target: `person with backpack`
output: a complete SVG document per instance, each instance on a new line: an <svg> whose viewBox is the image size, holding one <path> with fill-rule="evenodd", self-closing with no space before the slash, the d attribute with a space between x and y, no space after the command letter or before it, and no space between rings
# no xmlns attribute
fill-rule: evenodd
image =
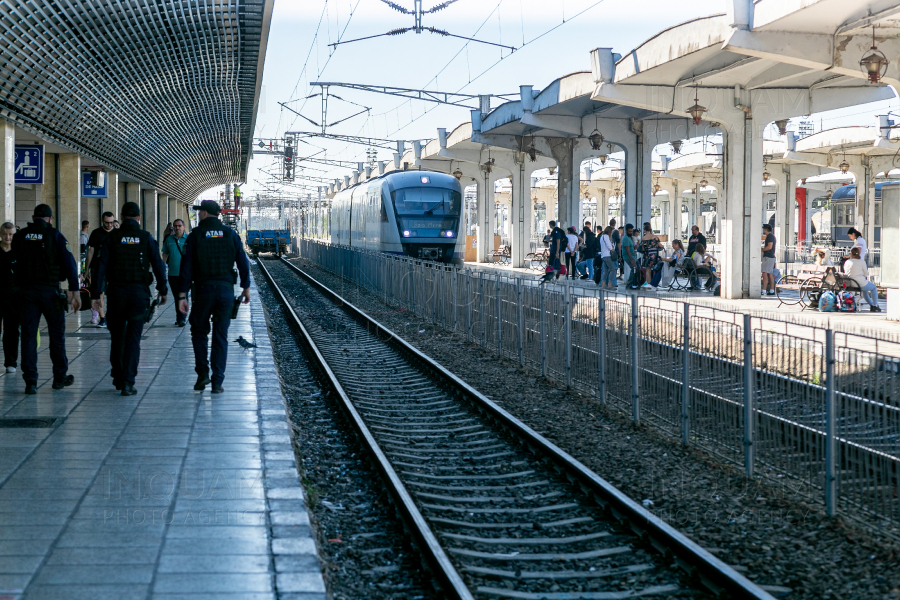
<svg viewBox="0 0 900 600"><path fill-rule="evenodd" d="M574 227L570 226L567 230L566 237L567 243L565 251L565 264L567 272L569 278L575 279L576 267L578 252L579 238Z"/></svg>
<svg viewBox="0 0 900 600"><path fill-rule="evenodd" d="M599 247L598 252L602 262L601 269L601 275L599 281L597 282L601 289L608 289L613 290L617 288L616 281L616 274L618 267L617 262L614 257L614 244L610 236L615 229L611 224L601 234L598 244Z"/></svg>
<svg viewBox="0 0 900 600"><path fill-rule="evenodd" d="M590 222L586 222L583 229L584 247L580 257L581 261L576 264L576 269L581 275L581 279L594 279L594 259L597 254L597 239L592 230Z"/></svg>
<svg viewBox="0 0 900 600"><path fill-rule="evenodd" d="M558 279L561 269L561 263L562 253L567 243L566 234L560 227L558 227L556 221L549 221L548 225L551 227L550 236L550 243L549 247L546 273L540 280L541 284L545 283L554 277L554 274Z"/></svg>

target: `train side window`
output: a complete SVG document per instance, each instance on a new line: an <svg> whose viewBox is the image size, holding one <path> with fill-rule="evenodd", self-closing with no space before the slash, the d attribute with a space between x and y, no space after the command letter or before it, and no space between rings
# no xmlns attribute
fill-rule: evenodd
<svg viewBox="0 0 900 600"><path fill-rule="evenodd" d="M854 212L855 206L852 204L845 206L845 223L848 225L853 225L854 219Z"/></svg>
<svg viewBox="0 0 900 600"><path fill-rule="evenodd" d="M839 206L834 210L835 224L838 225L843 225L843 207Z"/></svg>
<svg viewBox="0 0 900 600"><path fill-rule="evenodd" d="M388 220L385 203L382 199L381 206L381 221L383 222L387 222Z"/></svg>

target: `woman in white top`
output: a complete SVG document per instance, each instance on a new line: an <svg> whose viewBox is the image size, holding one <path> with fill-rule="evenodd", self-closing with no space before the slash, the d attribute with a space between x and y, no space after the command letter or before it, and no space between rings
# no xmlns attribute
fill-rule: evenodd
<svg viewBox="0 0 900 600"><path fill-rule="evenodd" d="M663 269L663 274L660 283L660 288L670 286L673 279L676 267L682 266L685 256L685 250L682 241L677 239L672 241L672 253L668 256L664 256L660 255L660 260L664 262Z"/></svg>
<svg viewBox="0 0 900 600"><path fill-rule="evenodd" d="M565 252L565 264L570 278L574 280L576 276L577 250L579 242L579 238L576 233L574 227L570 226L567 230L567 246Z"/></svg>
<svg viewBox="0 0 900 600"><path fill-rule="evenodd" d="M877 289L876 285L868 280L868 275L867 268L864 261L860 257L860 248L854 247L850 251L850 256L845 262L843 268L845 275L857 283L862 291L863 297L870 306L870 312L882 312L878 304Z"/></svg>
<svg viewBox="0 0 900 600"><path fill-rule="evenodd" d="M859 248L859 257L865 264L867 252L867 243L860 232L854 228L850 228L848 231L848 236L853 242L853 248ZM850 255L845 255L844 258L850 258Z"/></svg>
<svg viewBox="0 0 900 600"><path fill-rule="evenodd" d="M599 283L601 289L617 289L616 280L617 262L614 260L613 255L615 246L611 238L611 234L614 228L609 225L601 234L599 243L601 262L601 277Z"/></svg>

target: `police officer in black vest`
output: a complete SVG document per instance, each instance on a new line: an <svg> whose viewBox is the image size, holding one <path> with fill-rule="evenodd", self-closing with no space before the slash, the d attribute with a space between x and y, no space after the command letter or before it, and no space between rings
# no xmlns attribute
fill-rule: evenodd
<svg viewBox="0 0 900 600"><path fill-rule="evenodd" d="M217 202L206 200L193 208L198 212L199 222L187 239L180 270L182 289L178 291L179 306L183 314L188 312L187 292L192 289L193 303L190 313L191 336L195 357L195 370L199 376L193 389L203 391L206 385L212 383L212 393L222 393L227 354L227 335L234 303L233 289L236 282L234 267L236 262L240 274L241 298L244 304L249 303L249 263L238 235L218 219L220 208ZM210 320L212 320L213 340L210 360L207 359L207 338L210 331ZM213 371L210 380L210 362Z"/></svg>
<svg viewBox="0 0 900 600"><path fill-rule="evenodd" d="M50 355L53 366L53 389L58 390L74 383L74 376L67 374L68 364L65 349L65 314L69 303L76 312L81 308L77 270L74 257L68 249L68 243L64 236L49 224L52 214L51 208L44 203L35 207L32 223L15 234L12 243L15 275L21 287L21 330L22 370L26 394L36 394L38 377L37 362L37 334L42 314L47 322L49 337ZM62 292L59 283L67 279L69 290L66 294Z"/></svg>
<svg viewBox="0 0 900 600"><path fill-rule="evenodd" d="M107 313L107 325L111 339L110 361L113 384L123 397L137 394L134 386L140 355L140 340L145 319L151 303L150 284L155 276L160 305L166 303L167 282L157 243L149 232L140 229L140 208L135 202L126 202L122 209L123 224L109 233L100 250L98 263L91 287L92 306L100 307L100 296L106 281Z"/></svg>

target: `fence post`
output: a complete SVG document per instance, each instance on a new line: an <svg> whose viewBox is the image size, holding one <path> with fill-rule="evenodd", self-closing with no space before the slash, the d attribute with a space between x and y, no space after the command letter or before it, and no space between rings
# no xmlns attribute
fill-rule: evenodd
<svg viewBox="0 0 900 600"><path fill-rule="evenodd" d="M501 278L499 273L497 273L496 280L496 303L497 325L497 349L498 357L502 355L502 306L501 283Z"/></svg>
<svg viewBox="0 0 900 600"><path fill-rule="evenodd" d="M743 396L744 404L743 418L744 418L745 475L749 478L753 476L754 464L754 441L753 378L753 337L751 315L744 315L744 347L743 352L744 356L743 373L744 392Z"/></svg>
<svg viewBox="0 0 900 600"><path fill-rule="evenodd" d="M431 267L432 286L431 284L433 310L432 311L432 317L433 325L437 323L438 301L438 278L437 276L439 267L436 264Z"/></svg>
<svg viewBox="0 0 900 600"><path fill-rule="evenodd" d="M571 293L572 285L564 285L564 333L565 355L565 376L567 388L571 388L572 384L572 367L571 369L572 355L571 330L572 326L572 302Z"/></svg>
<svg viewBox="0 0 900 600"><path fill-rule="evenodd" d="M684 303L684 310L683 320L682 381L681 415L682 423L682 442L686 447L689 443L690 435L690 331L689 323L690 321L690 304Z"/></svg>
<svg viewBox="0 0 900 600"><path fill-rule="evenodd" d="M825 453L825 494L826 514L830 517L836 514L837 497L836 480L836 422L835 347L833 330L829 329L826 332L826 372L825 425L826 440Z"/></svg>
<svg viewBox="0 0 900 600"><path fill-rule="evenodd" d="M545 328L545 286L540 286L541 295L540 298L540 326L541 348L541 369L542 377L546 377L547 371L546 365L547 361Z"/></svg>
<svg viewBox="0 0 900 600"><path fill-rule="evenodd" d="M606 361L606 342L605 338L606 326L605 301L605 291L599 289L598 306L598 389L599 401L602 405L606 403L607 384L605 371Z"/></svg>
<svg viewBox="0 0 900 600"><path fill-rule="evenodd" d="M518 333L517 338L517 348L519 363L524 366L524 327L525 329L524 308L522 302L522 278L516 278L516 301L517 323L517 329Z"/></svg>
<svg viewBox="0 0 900 600"><path fill-rule="evenodd" d="M484 285L484 272L482 271L479 275L479 285L480 307L480 312L481 346L486 348L486 319Z"/></svg>
<svg viewBox="0 0 900 600"><path fill-rule="evenodd" d="M465 294L465 300L467 309L466 318L466 338L468 342L471 342L472 307L472 301L470 291L470 271L466 269Z"/></svg>
<svg viewBox="0 0 900 600"><path fill-rule="evenodd" d="M459 297L458 270L454 265L451 275L450 289L452 310L452 330L455 336L458 330L458 313Z"/></svg>
<svg viewBox="0 0 900 600"><path fill-rule="evenodd" d="M636 424L640 422L640 395L639 382L640 378L639 367L639 321L638 298L636 294L632 296L631 311L631 347L632 405L633 420Z"/></svg>

